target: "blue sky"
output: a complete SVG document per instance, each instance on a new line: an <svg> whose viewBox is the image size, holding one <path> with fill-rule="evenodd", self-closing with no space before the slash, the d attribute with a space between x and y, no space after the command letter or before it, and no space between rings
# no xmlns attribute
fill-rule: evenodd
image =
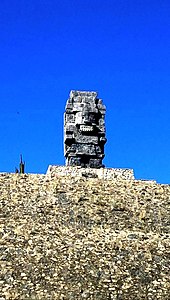
<svg viewBox="0 0 170 300"><path fill-rule="evenodd" d="M104 0L14 0L0 0L0 7L0 135L0 172L13 172L18 165L21 152L26 162L26 172L33 173L45 173L49 164L64 165L63 144L63 117L64 109L70 90L92 90L97 91L107 108L106 116L107 142L105 149L106 156L104 162L106 167L121 168L133 168L137 179L154 179L161 183L170 183L170 91L170 0L164 0Z"/></svg>

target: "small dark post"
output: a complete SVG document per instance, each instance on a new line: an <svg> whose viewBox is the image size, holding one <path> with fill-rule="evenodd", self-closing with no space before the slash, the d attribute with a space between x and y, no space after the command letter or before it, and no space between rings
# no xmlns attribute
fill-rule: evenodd
<svg viewBox="0 0 170 300"><path fill-rule="evenodd" d="M21 156L19 168L20 170L20 174L24 174L25 172L25 162L22 161L22 154Z"/></svg>

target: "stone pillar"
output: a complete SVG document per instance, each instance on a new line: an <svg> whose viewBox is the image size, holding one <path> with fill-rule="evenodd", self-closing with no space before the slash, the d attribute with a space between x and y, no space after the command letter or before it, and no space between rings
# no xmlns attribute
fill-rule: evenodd
<svg viewBox="0 0 170 300"><path fill-rule="evenodd" d="M77 166L95 168L100 168L105 166L101 163L104 157L104 144L106 143L105 130L105 116L106 108L103 104L101 99L98 99L96 92L82 91L71 91L69 99L67 101L64 116L64 153L66 160L66 166Z"/></svg>

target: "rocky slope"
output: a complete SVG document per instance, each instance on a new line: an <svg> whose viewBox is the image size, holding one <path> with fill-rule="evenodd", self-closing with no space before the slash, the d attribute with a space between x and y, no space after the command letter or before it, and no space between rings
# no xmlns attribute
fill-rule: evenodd
<svg viewBox="0 0 170 300"><path fill-rule="evenodd" d="M153 182L120 179L106 180L84 176L61 176L49 173L48 175L14 174L0 174L0 299L55 299L72 300L87 299L96 300L117 299L122 300L157 299L166 300L170 299L170 245L169 240L170 218L170 186L157 184Z"/></svg>

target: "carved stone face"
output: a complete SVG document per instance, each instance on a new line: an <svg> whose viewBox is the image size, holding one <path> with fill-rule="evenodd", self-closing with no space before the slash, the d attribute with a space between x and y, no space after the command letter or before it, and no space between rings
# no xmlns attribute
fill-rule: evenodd
<svg viewBox="0 0 170 300"><path fill-rule="evenodd" d="M83 112L77 112L75 116L75 125L79 131L80 130L83 134L83 132L91 132L95 129L98 122L95 121L97 121L97 117L96 114L88 112L81 111Z"/></svg>

